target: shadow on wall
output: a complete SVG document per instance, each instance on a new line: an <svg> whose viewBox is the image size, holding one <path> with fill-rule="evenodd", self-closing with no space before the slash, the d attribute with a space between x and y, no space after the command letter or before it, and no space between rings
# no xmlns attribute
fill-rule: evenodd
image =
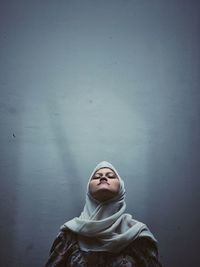
<svg viewBox="0 0 200 267"><path fill-rule="evenodd" d="M16 189L19 182L19 154L19 142L17 134L18 130L20 127L20 117L17 118L18 115L17 110L17 103L15 103L10 107L7 97L11 97L6 95L5 106L0 106L1 114L2 118L4 118L4 122L1 126L1 134L0 145L1 149L0 156L0 176L1 182L0 205L1 216L0 223L0 241L1 245L0 254L0 266L15 266L16 262L15 261L16 254L15 256L16 247L15 249L16 231L16 209L18 201L18 198ZM14 123L12 123L12 128L7 126L11 124L10 120L12 122L14 117ZM8 251L12 252L8 256Z"/></svg>
<svg viewBox="0 0 200 267"><path fill-rule="evenodd" d="M68 135L67 131L68 127L63 128L60 116L58 112L59 111L59 107L57 104L56 99L54 99L54 102L49 101L47 104L47 111L51 130L55 144L58 157L60 160L62 171L66 177L67 184L72 186L71 189L75 188L76 192L74 194L70 192L70 203L73 203L74 206L73 209L78 211L82 208L82 204L81 201L77 201L77 195L81 198L83 191L82 193L81 186L81 182L77 168L75 160L72 158L74 157L69 145L68 144ZM53 113L56 116L52 116L52 108L52 106L56 113L56 114ZM54 193L59 194L59 191Z"/></svg>

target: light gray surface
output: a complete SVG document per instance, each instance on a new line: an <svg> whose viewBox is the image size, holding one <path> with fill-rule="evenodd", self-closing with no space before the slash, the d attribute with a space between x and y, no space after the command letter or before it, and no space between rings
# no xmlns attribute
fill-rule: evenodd
<svg viewBox="0 0 200 267"><path fill-rule="evenodd" d="M146 223L158 239L162 263L167 267L178 266L185 267L198 265L199 259L197 249L199 245L198 233L199 219L198 204L199 182L199 143L200 139L199 110L200 95L199 88L199 5L197 1L120 0L114 1L1 1L0 16L0 56L1 60L0 79L0 177L1 181L0 204L0 248L0 265L8 267L42 266L46 260L50 246L63 222L79 214L83 206L86 182L94 166L101 160L111 161L126 182L128 211L137 219Z"/></svg>

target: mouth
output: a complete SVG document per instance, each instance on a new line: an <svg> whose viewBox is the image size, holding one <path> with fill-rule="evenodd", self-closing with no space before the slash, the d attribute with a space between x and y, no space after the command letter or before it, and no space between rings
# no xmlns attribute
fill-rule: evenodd
<svg viewBox="0 0 200 267"><path fill-rule="evenodd" d="M109 183L107 181L103 180L99 182L98 185L103 184L108 184L109 186Z"/></svg>

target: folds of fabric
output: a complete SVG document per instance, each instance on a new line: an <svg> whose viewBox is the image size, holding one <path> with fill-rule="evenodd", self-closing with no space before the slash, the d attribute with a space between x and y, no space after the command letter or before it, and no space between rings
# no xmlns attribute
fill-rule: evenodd
<svg viewBox="0 0 200 267"><path fill-rule="evenodd" d="M80 248L84 251L102 251L117 252L121 250L131 242L139 236L146 237L150 239L156 243L157 242L153 235L149 230L147 226L141 222L134 220L130 214L125 213L126 206L125 199L125 192L124 183L114 166L108 162L104 161L98 164L93 171L89 179L87 188L86 201L84 208L79 217L77 217L67 222L61 226L61 230L64 230L65 228L69 229L77 234L79 244ZM102 168L109 168L113 170L116 174L120 182L120 187L118 195L112 199L104 202L99 202L91 196L89 189L89 184L95 172Z"/></svg>

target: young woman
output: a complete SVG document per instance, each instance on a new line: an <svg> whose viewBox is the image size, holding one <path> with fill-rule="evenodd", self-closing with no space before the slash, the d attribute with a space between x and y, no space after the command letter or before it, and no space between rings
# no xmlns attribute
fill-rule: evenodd
<svg viewBox="0 0 200 267"><path fill-rule="evenodd" d="M68 221L61 227L60 231L51 248L49 258L45 266L48 267L122 267L161 267L158 258L158 254L157 241L146 225L132 218L130 214L125 213L126 204L124 199L125 195L124 183L117 172L113 165L105 161L103 161L96 166L90 177L87 188L86 201L84 208L80 216Z"/></svg>

